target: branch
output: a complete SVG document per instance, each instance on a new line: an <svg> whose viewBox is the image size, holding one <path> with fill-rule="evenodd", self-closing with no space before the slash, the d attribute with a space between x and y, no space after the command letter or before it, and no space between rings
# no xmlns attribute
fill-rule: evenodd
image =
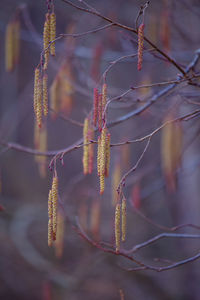
<svg viewBox="0 0 200 300"><path fill-rule="evenodd" d="M112 25L124 29L133 33L138 34L137 30L134 29L130 27L114 21L111 19L99 13L96 9L94 10L87 9L79 6L75 4L68 0L60 0L79 10L83 11L87 13L92 14L99 17L104 20L110 23L112 23ZM164 52L160 49L148 39L144 36L144 40L150 45L159 53L164 57L172 64L186 77L186 72L177 64L175 60L174 60L170 57Z"/></svg>

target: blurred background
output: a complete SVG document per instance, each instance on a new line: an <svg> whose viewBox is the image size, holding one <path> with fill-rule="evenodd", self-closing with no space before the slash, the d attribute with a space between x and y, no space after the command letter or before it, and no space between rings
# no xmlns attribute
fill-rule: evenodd
<svg viewBox="0 0 200 300"><path fill-rule="evenodd" d="M99 179L97 175L95 161L92 175L83 176L82 167L82 148L64 155L63 164L57 160L57 170L59 182L59 218L58 222L59 236L55 247L49 248L47 241L48 217L48 192L51 187L52 173L48 167L52 157L38 156L11 148L10 142L36 150L47 151L64 149L76 142L82 137L84 119L93 107L93 87L101 89L103 72L117 59L123 56L129 56L114 64L107 74L108 97L112 98L120 95L132 87L176 80L179 71L159 54L155 52L144 53L142 72L137 72L137 57L129 57L137 52L137 36L116 26L98 32L74 38L70 37L56 41L56 58L50 58L48 72L49 95L52 100L52 85L59 77L61 88L57 94L58 108L54 111L50 110L47 120L44 125L47 140L43 137L38 146L35 139L37 134L34 122L33 97L34 70L40 61L40 56L43 46L42 36L45 17L47 10L46 1L36 1L0 0L0 33L1 37L0 52L0 82L1 90L0 113L0 211L0 299L82 300L121 299L199 299L200 289L200 261L196 261L171 270L159 273L152 271L127 272L125 269L137 266L122 257L106 253L90 245L74 231L72 226L78 216L80 225L93 240L114 244L114 219L116 195L116 189L120 179L137 161L145 146L145 141L111 148L111 167L104 195L99 196ZM127 200L127 239L121 248L128 249L163 232L169 232L172 227L183 224L194 224L198 227L187 226L180 229L178 233L198 234L200 222L199 180L200 172L199 138L200 130L198 117L185 121L171 124L154 135L143 159L136 170L127 178L124 193ZM195 56L195 52L200 46L199 29L200 21L200 4L199 0L165 1L152 0L145 12L145 36L171 57L184 69L188 66ZM112 144L145 136L165 122L193 112L199 108L199 83L197 78L194 85L189 85L185 82L178 85L143 112L109 129ZM163 266L196 255L199 250L199 239L187 239L169 238L158 241L134 254L137 259L150 265ZM57 36L62 33L79 33L98 28L107 24L98 17L79 11L60 0L55 0L55 10L57 21ZM88 0L87 3L112 19L134 28L136 20L142 1L124 0ZM108 108L108 122L113 121L145 104L152 96L163 90L166 86L153 86L148 88L132 90L119 100L113 101ZM11 73L5 71L5 45L7 25L14 20L20 22L20 44L19 59ZM191 72L199 72L199 63ZM152 48L144 43L145 50ZM78 1L72 2L86 7Z"/></svg>

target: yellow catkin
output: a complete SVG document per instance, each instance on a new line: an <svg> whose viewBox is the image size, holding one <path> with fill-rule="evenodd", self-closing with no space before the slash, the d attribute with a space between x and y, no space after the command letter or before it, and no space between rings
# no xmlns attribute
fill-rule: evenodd
<svg viewBox="0 0 200 300"><path fill-rule="evenodd" d="M48 218L49 216L48 225L48 246L50 247L52 246L52 242L53 226L53 219L52 221L53 213L52 198L52 190L49 191L48 204Z"/></svg>
<svg viewBox="0 0 200 300"><path fill-rule="evenodd" d="M52 188L52 197L53 213L53 240L56 240L57 222L57 214L58 198L58 177L56 176L53 177Z"/></svg>
<svg viewBox="0 0 200 300"><path fill-rule="evenodd" d="M106 157L106 142L107 128L103 128L101 134L101 139L100 156L100 194L102 194L104 193L105 185L105 173Z"/></svg>
<svg viewBox="0 0 200 300"><path fill-rule="evenodd" d="M101 152L101 136L99 136L98 139L97 155L97 173L99 177L100 175L100 166Z"/></svg>
<svg viewBox="0 0 200 300"><path fill-rule="evenodd" d="M53 42L51 41L55 40L56 36L56 16L54 12L50 14L50 41L53 43L51 43L50 47L50 51L51 55L55 56L55 42Z"/></svg>
<svg viewBox="0 0 200 300"><path fill-rule="evenodd" d="M110 160L110 136L111 138L110 133L107 133L106 138L106 156L105 171L105 176L107 177L109 176Z"/></svg>
<svg viewBox="0 0 200 300"><path fill-rule="evenodd" d="M122 200L122 217L121 221L122 221L121 227L122 233L122 241L124 242L126 238L126 200L124 197Z"/></svg>
<svg viewBox="0 0 200 300"><path fill-rule="evenodd" d="M37 112L37 106L38 90L38 84L40 73L39 68L37 68L35 69L34 80L34 97L33 102L34 110L35 116Z"/></svg>
<svg viewBox="0 0 200 300"><path fill-rule="evenodd" d="M120 203L118 203L116 204L115 213L115 238L116 252L119 252L120 246L120 219L121 211L121 207Z"/></svg>
<svg viewBox="0 0 200 300"><path fill-rule="evenodd" d="M64 217L60 210L58 210L57 221L57 232L55 244L55 253L57 258L61 258L63 254L64 242Z"/></svg>
<svg viewBox="0 0 200 300"><path fill-rule="evenodd" d="M39 78L37 84L37 90L36 111L36 118L38 126L40 129L42 126L42 82L41 78Z"/></svg>
<svg viewBox="0 0 200 300"><path fill-rule="evenodd" d="M13 22L9 22L6 29L5 46L5 68L7 72L11 72L13 70L14 66L14 47L13 30Z"/></svg>
<svg viewBox="0 0 200 300"><path fill-rule="evenodd" d="M83 134L83 144L84 142L83 151L83 160L82 158L83 166L83 172L85 175L88 174L89 168L89 149L88 145L87 145L89 140L88 139L89 122L89 119L87 118L86 117L84 121Z"/></svg>
<svg viewBox="0 0 200 300"><path fill-rule="evenodd" d="M48 13L47 12L44 25L43 34L43 42L44 58L44 70L46 70L48 66L49 58L49 51L50 53L48 46L49 46L50 36L50 14Z"/></svg>
<svg viewBox="0 0 200 300"><path fill-rule="evenodd" d="M46 74L44 74L43 79L43 110L44 116L47 116L48 112L48 75Z"/></svg>
<svg viewBox="0 0 200 300"><path fill-rule="evenodd" d="M19 60L20 48L20 22L18 18L14 21L13 26L13 45L14 49L13 58L14 65L16 65L17 64Z"/></svg>

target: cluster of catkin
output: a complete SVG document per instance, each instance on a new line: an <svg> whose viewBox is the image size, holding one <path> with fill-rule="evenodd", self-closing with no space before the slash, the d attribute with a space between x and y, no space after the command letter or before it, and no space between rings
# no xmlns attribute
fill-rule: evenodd
<svg viewBox="0 0 200 300"><path fill-rule="evenodd" d="M18 16L17 15L14 19L9 22L6 29L5 46L5 68L7 72L9 72L13 71L19 60L20 48L20 21Z"/></svg>
<svg viewBox="0 0 200 300"><path fill-rule="evenodd" d="M102 89L102 93L99 93L97 89L96 88L94 89L93 112L93 123L96 127L98 122L98 127L100 134L98 138L97 159L97 172L100 179L100 194L104 194L105 184L105 177L109 177L110 155L110 134L106 126L105 117L105 111L107 100L107 87L106 83L104 83Z"/></svg>
<svg viewBox="0 0 200 300"><path fill-rule="evenodd" d="M43 42L44 60L44 70L47 70L48 66L49 58L49 54L51 54L53 56L55 56L55 43L54 41L56 37L56 16L54 12L49 13L49 11L46 15L45 20L43 32Z"/></svg>
<svg viewBox="0 0 200 300"><path fill-rule="evenodd" d="M86 176L86 174L91 174L93 169L94 148L92 141L94 138L94 128L89 117L86 117L84 121L83 132L83 144L84 142L83 151L83 160L82 158L83 166L83 172Z"/></svg>
<svg viewBox="0 0 200 300"><path fill-rule="evenodd" d="M143 22L139 27L138 30L138 70L139 72L142 68L143 55L144 39L144 28L145 26Z"/></svg>
<svg viewBox="0 0 200 300"><path fill-rule="evenodd" d="M48 245L51 246L52 246L52 242L56 240L57 224L57 215L58 197L58 178L56 174L53 177L52 186L49 192L48 203L48 215L49 219L48 224Z"/></svg>
<svg viewBox="0 0 200 300"><path fill-rule="evenodd" d="M42 126L42 117L43 115L46 117L48 113L48 75L45 73L41 74L40 70L38 67L35 69L34 86L34 104L33 102L34 107L34 111L37 124L40 129Z"/></svg>
<svg viewBox="0 0 200 300"><path fill-rule="evenodd" d="M115 238L116 252L119 252L120 248L120 241L124 242L126 238L126 199L123 197L122 201L117 203L115 209Z"/></svg>

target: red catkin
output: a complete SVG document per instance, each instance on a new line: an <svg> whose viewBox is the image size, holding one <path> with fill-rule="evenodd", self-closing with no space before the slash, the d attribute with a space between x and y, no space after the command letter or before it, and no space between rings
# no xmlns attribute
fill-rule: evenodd
<svg viewBox="0 0 200 300"><path fill-rule="evenodd" d="M138 33L138 70L139 72L142 68L143 54L144 35L144 29L145 25L143 23L139 26Z"/></svg>

